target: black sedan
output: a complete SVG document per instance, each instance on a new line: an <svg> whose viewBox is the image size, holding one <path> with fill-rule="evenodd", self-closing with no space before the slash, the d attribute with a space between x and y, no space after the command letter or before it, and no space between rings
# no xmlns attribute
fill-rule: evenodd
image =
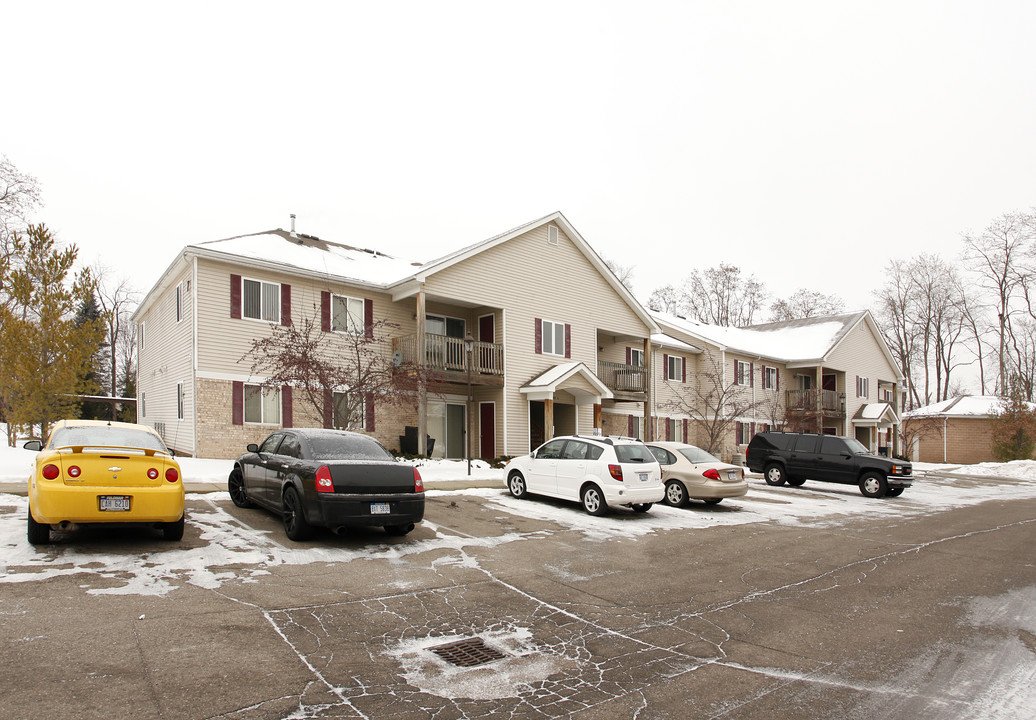
<svg viewBox="0 0 1036 720"><path fill-rule="evenodd" d="M229 493L236 506L244 508L258 505L282 515L286 533L290 539L298 541L309 538L317 526L329 528L336 532L351 526L382 526L389 535L407 535L423 518L425 502L423 480L415 467L399 462L374 438L353 432L323 429L285 429L272 433L261 445L249 444L247 453L236 460L228 482Z"/></svg>

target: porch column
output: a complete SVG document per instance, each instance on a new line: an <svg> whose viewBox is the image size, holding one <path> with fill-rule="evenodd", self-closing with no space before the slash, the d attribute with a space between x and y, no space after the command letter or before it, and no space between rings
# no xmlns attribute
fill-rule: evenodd
<svg viewBox="0 0 1036 720"><path fill-rule="evenodd" d="M603 428L602 405L601 403L595 403L593 406L593 426L601 430L603 436Z"/></svg>
<svg viewBox="0 0 1036 720"><path fill-rule="evenodd" d="M416 326L417 340L416 344L417 362L421 375L421 380L419 384L418 403L418 438L417 451L419 456L427 456L427 386L424 372L427 358L426 343L426 302L424 289L418 291L416 298Z"/></svg>
<svg viewBox="0 0 1036 720"><path fill-rule="evenodd" d="M544 421L545 439L550 441L554 436L554 409L553 411L554 401L552 398L544 399Z"/></svg>
<svg viewBox="0 0 1036 720"><path fill-rule="evenodd" d="M816 374L816 401L817 423L817 433L823 432L823 382L823 367L818 364Z"/></svg>
<svg viewBox="0 0 1036 720"><path fill-rule="evenodd" d="M654 441L653 413L654 395L653 390L655 379L652 348L650 337L644 339L643 348L645 370L647 374L645 385L644 421L644 432L646 441Z"/></svg>

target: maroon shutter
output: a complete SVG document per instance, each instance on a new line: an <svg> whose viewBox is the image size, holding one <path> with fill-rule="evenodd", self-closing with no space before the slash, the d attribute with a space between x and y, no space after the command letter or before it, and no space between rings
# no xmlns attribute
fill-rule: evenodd
<svg viewBox="0 0 1036 720"><path fill-rule="evenodd" d="M291 286L288 284L281 284L281 326L289 326L292 324L291 317Z"/></svg>
<svg viewBox="0 0 1036 720"><path fill-rule="evenodd" d="M687 358L682 358L682 365L681 363L682 371L682 382L686 384L686 366Z"/></svg>
<svg viewBox="0 0 1036 720"><path fill-rule="evenodd" d="M243 382L239 381L234 381L232 385L232 423L235 425L243 425Z"/></svg>
<svg viewBox="0 0 1036 720"><path fill-rule="evenodd" d="M686 443L688 442L688 420L684 419L682 422L683 428L683 442Z"/></svg>
<svg viewBox="0 0 1036 720"><path fill-rule="evenodd" d="M749 442L753 436L756 434L756 423L752 422L754 423L751 423L750 427Z"/></svg>
<svg viewBox="0 0 1036 720"><path fill-rule="evenodd" d="M565 358L571 358L571 325L566 323L565 328Z"/></svg>
<svg viewBox="0 0 1036 720"><path fill-rule="evenodd" d="M669 358L668 354L663 354L663 380L668 380L668 369L669 365L668 364Z"/></svg>
<svg viewBox="0 0 1036 720"><path fill-rule="evenodd" d="M634 431L634 423L632 414L628 418L628 422L627 437L633 437Z"/></svg>
<svg viewBox="0 0 1036 720"><path fill-rule="evenodd" d="M775 388L778 392L780 390L779 383L779 370L776 370L775 375Z"/></svg>
<svg viewBox="0 0 1036 720"><path fill-rule="evenodd" d="M241 319L242 315L242 309L241 296L242 290L241 275L230 274L230 317L233 319Z"/></svg>
<svg viewBox="0 0 1036 720"><path fill-rule="evenodd" d="M368 394L365 399L365 410L366 430L372 433L375 429L375 410L374 399L372 395Z"/></svg>
<svg viewBox="0 0 1036 720"><path fill-rule="evenodd" d="M331 293L328 291L321 291L321 330L324 332L331 332Z"/></svg>
<svg viewBox="0 0 1036 720"><path fill-rule="evenodd" d="M736 359L733 362L734 376L734 384L739 384L738 369L738 362Z"/></svg>
<svg viewBox="0 0 1036 720"><path fill-rule="evenodd" d="M626 349L626 365L632 365L632 348L627 346Z"/></svg>
<svg viewBox="0 0 1036 720"><path fill-rule="evenodd" d="M860 376L856 375L856 397L859 398L860 396Z"/></svg>
<svg viewBox="0 0 1036 720"><path fill-rule="evenodd" d="M535 340L535 354L542 354L542 320L539 318L535 318L535 330L534 334Z"/></svg>
<svg viewBox="0 0 1036 720"><path fill-rule="evenodd" d="M292 388L287 385L283 385L281 389L281 395L282 427L287 428L293 427L292 400Z"/></svg>
<svg viewBox="0 0 1036 720"><path fill-rule="evenodd" d="M324 428L332 428L333 412L333 406L332 408L333 398L331 392L325 389L323 400L323 415L322 419Z"/></svg>
<svg viewBox="0 0 1036 720"><path fill-rule="evenodd" d="M364 302L364 334L365 338L373 338L373 326L374 322L373 315L373 301L365 299Z"/></svg>
<svg viewBox="0 0 1036 720"><path fill-rule="evenodd" d="M749 386L754 388L754 363L750 363L749 380Z"/></svg>

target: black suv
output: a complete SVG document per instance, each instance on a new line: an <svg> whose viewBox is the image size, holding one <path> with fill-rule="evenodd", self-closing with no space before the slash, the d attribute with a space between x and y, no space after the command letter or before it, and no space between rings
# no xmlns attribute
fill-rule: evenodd
<svg viewBox="0 0 1036 720"><path fill-rule="evenodd" d="M893 460L870 453L865 446L853 438L808 433L762 432L753 437L747 449L746 463L751 471L763 473L765 481L771 485L802 485L807 479L857 485L864 496L872 498L900 495L913 481L911 464L903 461Z"/></svg>

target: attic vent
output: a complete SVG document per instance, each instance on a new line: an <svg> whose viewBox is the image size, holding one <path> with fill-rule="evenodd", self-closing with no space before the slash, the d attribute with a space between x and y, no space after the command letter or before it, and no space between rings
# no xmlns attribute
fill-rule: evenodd
<svg viewBox="0 0 1036 720"><path fill-rule="evenodd" d="M462 667L472 667L486 664L507 657L505 654L485 644L481 638L470 638L430 648L433 652L452 664Z"/></svg>
<svg viewBox="0 0 1036 720"><path fill-rule="evenodd" d="M557 246L559 241L558 238L558 228L553 225L548 225L548 244Z"/></svg>

